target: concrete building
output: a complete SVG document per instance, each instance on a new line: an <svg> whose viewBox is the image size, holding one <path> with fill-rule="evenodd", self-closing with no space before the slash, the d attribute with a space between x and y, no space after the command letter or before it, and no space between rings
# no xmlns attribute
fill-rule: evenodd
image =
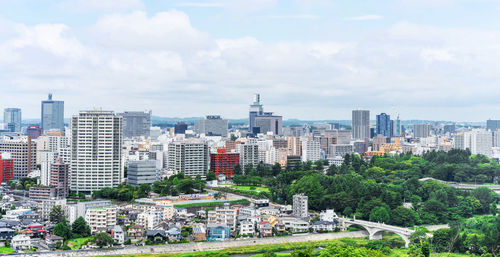
<svg viewBox="0 0 500 257"><path fill-rule="evenodd" d="M138 186L142 184L151 184L158 180L157 179L156 160L143 160L141 161L133 161L129 162L128 167L128 173L127 180L128 184L134 186Z"/></svg>
<svg viewBox="0 0 500 257"><path fill-rule="evenodd" d="M4 129L10 132L21 132L21 121L22 123L21 114L21 109L17 108L5 108L4 111L4 115L3 119L4 125Z"/></svg>
<svg viewBox="0 0 500 257"><path fill-rule="evenodd" d="M254 168L255 167L259 164L259 149L258 144L255 144L252 143L248 144L241 144L237 145L237 151L240 155L240 164L243 169L247 164L252 164Z"/></svg>
<svg viewBox="0 0 500 257"><path fill-rule="evenodd" d="M225 148L221 148L217 149L217 153L211 153L210 156L211 161L210 162L210 170L215 172L217 179L221 175L225 176L226 180L232 180L234 176L233 172L235 165L239 164L240 158L240 153L227 153Z"/></svg>
<svg viewBox="0 0 500 257"><path fill-rule="evenodd" d="M117 209L115 206L110 206L106 207L94 208L89 208L86 212L85 219L91 229L91 233L95 233L101 231L105 231L109 227L116 225Z"/></svg>
<svg viewBox="0 0 500 257"><path fill-rule="evenodd" d="M63 199L54 198L52 199L47 199L42 201L41 205L41 209L42 219L45 220L49 220L50 216L50 213L53 207L57 205L62 207L63 210L66 204L66 200L65 198Z"/></svg>
<svg viewBox="0 0 500 257"><path fill-rule="evenodd" d="M357 139L361 139L370 138L370 114L369 110L353 110L352 113L352 138Z"/></svg>
<svg viewBox="0 0 500 257"><path fill-rule="evenodd" d="M336 144L338 145L334 145L330 146L330 157L340 156L343 157L347 154L352 154L354 151L353 145L349 144Z"/></svg>
<svg viewBox="0 0 500 257"><path fill-rule="evenodd" d="M236 228L237 214L237 210L229 207L230 206L226 205L223 207L218 207L214 210L210 211L207 212L207 224L223 224L229 227L230 227L231 231L234 232Z"/></svg>
<svg viewBox="0 0 500 257"><path fill-rule="evenodd" d="M252 134L257 134L255 130L254 132L256 126L255 121L255 117L263 114L263 106L260 102L260 94L254 94L253 101L249 108L249 133Z"/></svg>
<svg viewBox="0 0 500 257"><path fill-rule="evenodd" d="M71 177L70 186L72 191L79 192L91 192L95 190L99 190L105 187L116 187L121 183L123 178L122 157L122 116L117 116L111 111L93 110L95 111L81 111L78 116L73 116L71 122L71 133L72 137L71 142L72 153L71 164Z"/></svg>
<svg viewBox="0 0 500 257"><path fill-rule="evenodd" d="M187 124L181 121L177 122L174 126L174 132L176 135L179 134L185 134L186 129L187 131L188 126Z"/></svg>
<svg viewBox="0 0 500 257"><path fill-rule="evenodd" d="M45 186L49 186L50 182L50 172L51 166L54 162L55 163L57 156L58 158L58 154L57 152L53 152L46 150L41 150L43 151L38 151L38 155L39 153L41 157L40 168L40 184Z"/></svg>
<svg viewBox="0 0 500 257"><path fill-rule="evenodd" d="M146 137L146 138L150 136L150 129L152 125L151 111L142 112L140 111L126 111L123 113L119 113L116 115L123 117L123 137L126 138L140 137L141 136Z"/></svg>
<svg viewBox="0 0 500 257"><path fill-rule="evenodd" d="M85 217L87 210L91 208L96 208L103 207L112 206L112 202L108 200L95 200L97 201L79 202L75 204L68 204L64 205L64 210L66 218L70 223L72 223L79 217Z"/></svg>
<svg viewBox="0 0 500 257"><path fill-rule="evenodd" d="M227 137L228 133L228 120L223 119L218 115L207 115L206 119L195 122L195 132L199 134L203 134L206 136L218 136Z"/></svg>
<svg viewBox="0 0 500 257"><path fill-rule="evenodd" d="M41 102L41 129L44 131L55 130L64 131L65 127L64 126L64 101L60 101L52 100L52 94L48 94L48 99Z"/></svg>
<svg viewBox="0 0 500 257"><path fill-rule="evenodd" d="M208 144L205 142L189 142L174 142L169 144L168 148L167 169L173 171L181 172L188 176L195 177L198 175L205 176L208 171L209 167L209 153Z"/></svg>
<svg viewBox="0 0 500 257"><path fill-rule="evenodd" d="M309 216L308 211L308 198L307 196L302 194L297 194L299 195L293 195L293 215L296 217L301 218L305 218Z"/></svg>
<svg viewBox="0 0 500 257"><path fill-rule="evenodd" d="M14 169L14 161L11 157L11 153L1 153L0 156L0 184L5 183L12 180L13 179Z"/></svg>
<svg viewBox="0 0 500 257"><path fill-rule="evenodd" d="M302 140L302 161L306 162L307 161L315 161L320 160L321 156L320 142L315 140L305 139L306 140Z"/></svg>
<svg viewBox="0 0 500 257"><path fill-rule="evenodd" d="M273 115L273 113L271 112L265 112L261 115L259 115L255 116L255 121L254 132L266 134L266 133L271 132L275 135L281 135L283 134L282 123L282 116Z"/></svg>
<svg viewBox="0 0 500 257"><path fill-rule="evenodd" d="M16 180L28 176L28 174L36 169L36 152L37 150L36 143L29 137L11 138L13 137L4 136L3 140L0 143L0 153L6 152L11 154L11 156L14 161L14 173L13 178Z"/></svg>
<svg viewBox="0 0 500 257"><path fill-rule="evenodd" d="M57 158L55 163L51 164L50 171L50 176L49 185L57 190L56 191L57 197L64 198L69 197L69 164L63 162L62 158Z"/></svg>
<svg viewBox="0 0 500 257"><path fill-rule="evenodd" d="M159 210L148 210L137 215L136 224L139 225L148 230L152 230L156 228L159 224L165 220L164 213L163 211Z"/></svg>
<svg viewBox="0 0 500 257"><path fill-rule="evenodd" d="M414 127L414 138L425 138L430 136L430 124L415 124Z"/></svg>
<svg viewBox="0 0 500 257"><path fill-rule="evenodd" d="M493 139L492 134L490 131L480 130L475 130L470 133L470 139L471 141L470 146L470 150L472 154L482 154L491 157L492 155L492 147L493 143L492 141Z"/></svg>
<svg viewBox="0 0 500 257"><path fill-rule="evenodd" d="M496 130L500 129L500 120L494 120L488 119L486 123L486 130L492 131L496 131Z"/></svg>

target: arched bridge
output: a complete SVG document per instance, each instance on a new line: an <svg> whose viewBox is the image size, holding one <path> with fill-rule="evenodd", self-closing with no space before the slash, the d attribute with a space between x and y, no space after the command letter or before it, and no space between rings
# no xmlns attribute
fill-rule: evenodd
<svg viewBox="0 0 500 257"><path fill-rule="evenodd" d="M363 227L368 232L370 240L382 240L382 234L387 231L398 235L402 237L405 242L405 247L408 247L410 243L409 237L415 231L411 229L401 227L393 226L382 223L373 222L361 220L344 218L339 218L340 228L345 229L353 225L357 225Z"/></svg>

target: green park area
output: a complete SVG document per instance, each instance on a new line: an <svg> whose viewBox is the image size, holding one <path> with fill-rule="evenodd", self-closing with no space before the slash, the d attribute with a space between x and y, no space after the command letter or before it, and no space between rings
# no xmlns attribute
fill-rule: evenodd
<svg viewBox="0 0 500 257"><path fill-rule="evenodd" d="M13 251L11 248L7 247L0 247L0 254L12 253Z"/></svg>
<svg viewBox="0 0 500 257"><path fill-rule="evenodd" d="M270 191L268 187L258 186L241 186L235 185L230 187L233 189L240 190L246 190L250 191L263 192L270 193Z"/></svg>
<svg viewBox="0 0 500 257"><path fill-rule="evenodd" d="M72 239L67 241L67 245L73 250L78 250L82 248L82 246L87 244L93 238L87 237L89 238L78 238Z"/></svg>

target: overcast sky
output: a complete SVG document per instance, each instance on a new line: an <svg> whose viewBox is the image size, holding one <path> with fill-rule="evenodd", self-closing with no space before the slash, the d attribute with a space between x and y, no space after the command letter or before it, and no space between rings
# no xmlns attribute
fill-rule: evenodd
<svg viewBox="0 0 500 257"><path fill-rule="evenodd" d="M65 116L75 115L80 110L96 107L115 111L152 109L154 116L183 117L219 114L227 118L246 118L253 93L259 92L266 111L273 111L287 119L350 119L352 108L370 108L373 120L376 113L400 114L401 119L419 119L479 121L500 116L500 0L399 0L395 1L257 0L176 1L172 0L0 0L0 108L22 107L23 118L40 118L40 102L51 91L55 99L65 100Z"/></svg>

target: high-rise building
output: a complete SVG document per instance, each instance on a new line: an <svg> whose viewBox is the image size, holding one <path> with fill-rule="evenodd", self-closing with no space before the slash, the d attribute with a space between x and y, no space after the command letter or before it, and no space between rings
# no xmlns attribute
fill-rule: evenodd
<svg viewBox="0 0 500 257"><path fill-rule="evenodd" d="M227 137L228 131L228 120L223 119L218 115L207 115L206 119L195 122L195 129L196 133L200 134L204 134L207 136L218 136Z"/></svg>
<svg viewBox="0 0 500 257"><path fill-rule="evenodd" d="M391 137L392 135L391 124L390 115L389 115L385 113L380 113L382 114L376 115L376 135L381 135L385 137Z"/></svg>
<svg viewBox="0 0 500 257"><path fill-rule="evenodd" d="M492 132L484 130L474 130L469 132L459 133L454 136L454 148L463 150L468 149L470 150L472 154L482 154L491 157L492 153L493 139Z"/></svg>
<svg viewBox="0 0 500 257"><path fill-rule="evenodd" d="M307 196L303 194L299 194L297 195L293 195L293 214L295 217L304 218L308 217L308 196Z"/></svg>
<svg viewBox="0 0 500 257"><path fill-rule="evenodd" d="M254 102L250 105L249 112L249 133L252 134L256 134L259 132L255 133L254 128L256 127L255 122L255 117L263 114L263 106L260 102L260 94L254 94L253 101Z"/></svg>
<svg viewBox="0 0 500 257"><path fill-rule="evenodd" d="M21 115L21 109L17 108L5 108L4 111L4 116L3 120L4 124L4 129L9 131L12 132L21 132L21 120L22 122Z"/></svg>
<svg viewBox="0 0 500 257"><path fill-rule="evenodd" d="M0 143L0 153L6 152L11 154L12 158L14 161L14 174L13 178L17 180L27 176L30 173L36 169L36 155L37 149L35 141L32 141L30 136L26 137L14 138L9 137L5 137Z"/></svg>
<svg viewBox="0 0 500 257"><path fill-rule="evenodd" d="M211 153L210 156L211 160L210 165L210 170L215 172L217 179L221 175L225 176L227 180L231 180L234 176L233 171L234 167L239 163L240 155L239 153L226 153L226 149L220 148L222 149L217 149L217 153Z"/></svg>
<svg viewBox="0 0 500 257"><path fill-rule="evenodd" d="M241 144L237 145L237 151L240 155L240 164L244 169L245 165L252 164L254 168L255 167L259 164L259 148L257 144L249 143L245 143L247 144Z"/></svg>
<svg viewBox="0 0 500 257"><path fill-rule="evenodd" d="M71 157L71 174L70 187L72 191L79 192L91 192L95 190L99 190L105 187L116 187L121 183L123 178L122 159L122 117L116 115L111 111L94 110L92 111L82 111L71 119Z"/></svg>
<svg viewBox="0 0 500 257"><path fill-rule="evenodd" d="M425 138L430 136L430 124L415 124L414 127L414 138Z"/></svg>
<svg viewBox="0 0 500 257"><path fill-rule="evenodd" d="M302 161L306 162L307 161L315 161L320 160L321 156L321 153L320 142L318 141L306 139L307 140L302 140Z"/></svg>
<svg viewBox="0 0 500 257"><path fill-rule="evenodd" d="M147 138L150 136L150 129L152 125L152 121L151 116L152 112L150 111L145 112L135 111L125 111L127 112L116 114L123 117L123 138L130 138L143 136Z"/></svg>
<svg viewBox="0 0 500 257"><path fill-rule="evenodd" d="M57 158L58 158L58 153L53 151L43 150L42 151L38 151L41 157L40 168L40 184L45 186L49 186L50 184L51 172L51 165L55 163Z"/></svg>
<svg viewBox="0 0 500 257"><path fill-rule="evenodd" d="M205 142L173 142L168 145L167 169L173 171L181 172L188 176L195 177L198 175L204 177L208 171L209 165L209 153L208 144Z"/></svg>
<svg viewBox="0 0 500 257"><path fill-rule="evenodd" d="M3 153L1 154L0 155L0 184L5 183L13 179L14 169L14 161L11 157L10 153Z"/></svg>
<svg viewBox="0 0 500 257"><path fill-rule="evenodd" d="M254 117L254 126L253 130L254 132L266 134L266 133L271 132L275 135L281 135L283 134L282 125L282 116L273 115L273 113L271 112L265 112L261 115L258 115Z"/></svg>
<svg viewBox="0 0 500 257"><path fill-rule="evenodd" d="M64 131L64 101L60 101L52 100L52 94L48 94L48 100L41 101L41 127L43 131L46 131L54 129Z"/></svg>
<svg viewBox="0 0 500 257"><path fill-rule="evenodd" d="M142 184L151 184L157 181L156 166L156 160L142 160L140 161L133 161L129 162L128 166L127 175L127 183L133 186L138 186Z"/></svg>
<svg viewBox="0 0 500 257"><path fill-rule="evenodd" d="M62 158L57 158L55 162L51 165L50 172L50 186L56 188L56 192L57 196L61 198L65 198L69 196L69 178L68 180L69 174L69 165L68 163L64 163Z"/></svg>
<svg viewBox="0 0 500 257"><path fill-rule="evenodd" d="M176 123L174 127L174 132L176 135L179 134L185 134L186 129L187 131L188 126L187 124L181 121L180 121Z"/></svg>
<svg viewBox="0 0 500 257"><path fill-rule="evenodd" d="M499 129L500 129L500 120L494 120L488 119L486 123L486 130L495 131Z"/></svg>
<svg viewBox="0 0 500 257"><path fill-rule="evenodd" d="M370 138L370 114L369 110L353 110L352 113L352 135L354 139L361 139Z"/></svg>

